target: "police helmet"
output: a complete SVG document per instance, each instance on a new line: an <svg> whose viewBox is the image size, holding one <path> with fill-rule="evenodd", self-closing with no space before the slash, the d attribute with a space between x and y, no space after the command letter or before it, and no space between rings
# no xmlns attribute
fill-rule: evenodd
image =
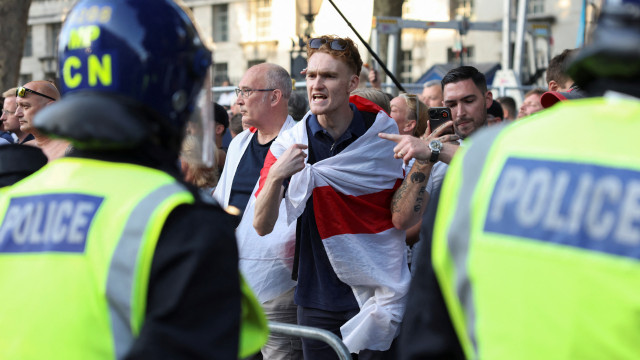
<svg viewBox="0 0 640 360"><path fill-rule="evenodd" d="M628 92L637 92L640 79L640 0L606 0L603 5L597 25L593 33L592 42L579 51L570 63L567 72L577 85L595 95L599 95L616 83L619 91Z"/></svg>
<svg viewBox="0 0 640 360"><path fill-rule="evenodd" d="M58 46L59 77L61 86L62 100L43 109L34 120L35 126L45 132L72 140L75 146L82 148L104 148L134 145L150 137L167 136L176 138L172 141L178 144L185 124L192 115L212 61L212 53L203 43L195 26L183 8L172 0L80 0L67 15L61 30Z"/></svg>

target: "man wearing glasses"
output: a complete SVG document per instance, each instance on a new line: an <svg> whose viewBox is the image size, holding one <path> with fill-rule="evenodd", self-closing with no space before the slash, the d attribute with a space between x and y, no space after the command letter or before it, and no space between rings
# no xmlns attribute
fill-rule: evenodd
<svg viewBox="0 0 640 360"><path fill-rule="evenodd" d="M346 346L361 359L378 359L391 345L404 311L404 300L410 280L404 246L405 232L394 228L389 205L397 182L403 178L402 162L391 157L393 144L377 137L378 132L398 131L394 120L374 106L349 104L349 94L358 87L362 61L352 39L325 36L308 41L306 80L310 111L299 123L276 139L267 156L261 175L259 192L255 209L254 225L259 235L269 234L278 220L280 202L286 189L287 222L297 221L296 252L293 274L298 280L294 298L298 308L298 323L331 331L342 338ZM304 359L333 359L337 356L329 346L319 341L302 338Z"/></svg>
<svg viewBox="0 0 640 360"><path fill-rule="evenodd" d="M15 113L17 108L17 98L16 94L17 88L14 87L4 92L2 95L4 99L2 114L0 117L5 131L8 131L14 134L17 138L17 143L21 144L34 139L33 135L20 131L20 123L18 118Z"/></svg>
<svg viewBox="0 0 640 360"><path fill-rule="evenodd" d="M291 279L291 271L295 241L295 224L287 224L286 220L284 202L281 202L280 211L283 215L272 233L262 237L258 235L252 225L258 180L268 151L273 142L281 133L295 125L295 121L288 114L288 103L292 90L291 77L285 69L275 64L263 63L249 68L241 80L236 91L237 97L236 102L242 115L242 122L251 128L240 133L231 141L224 168L214 194L215 199L224 207L234 206L244 213L236 232L241 271L262 305L268 320L287 323L296 324L297 309L293 301L293 293L296 282ZM302 358L300 338L272 334L262 350L263 358L272 360L281 359L293 360Z"/></svg>
<svg viewBox="0 0 640 360"><path fill-rule="evenodd" d="M53 139L39 132L33 125L33 119L38 112L47 106L60 99L60 94L55 85L48 81L32 81L21 87L16 90L17 106L15 114L18 118L20 126L20 131L27 134L31 134L34 138L33 145L40 148L45 154L50 161L62 157L69 146L67 141L57 139Z"/></svg>

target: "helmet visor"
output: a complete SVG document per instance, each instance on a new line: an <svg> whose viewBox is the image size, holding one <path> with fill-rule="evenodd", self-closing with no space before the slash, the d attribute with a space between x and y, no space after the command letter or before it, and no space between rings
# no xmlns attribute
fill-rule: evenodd
<svg viewBox="0 0 640 360"><path fill-rule="evenodd" d="M211 84L211 70L209 69L195 105L196 107L187 123L180 153L180 158L183 174L186 180L191 182L200 187L211 187L215 186L217 170L217 148L215 140L215 121L213 107L213 96Z"/></svg>

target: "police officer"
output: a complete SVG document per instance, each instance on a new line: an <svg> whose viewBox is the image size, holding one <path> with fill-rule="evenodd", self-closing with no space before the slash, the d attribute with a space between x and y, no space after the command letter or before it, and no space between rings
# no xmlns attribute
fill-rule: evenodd
<svg viewBox="0 0 640 360"><path fill-rule="evenodd" d="M597 97L561 103L540 114L535 120L478 133L470 146L463 148L453 161L444 184L435 227L432 257L436 281L425 276L412 285L413 294L434 290L424 286L429 283L439 287L452 327L439 315L415 318L424 320L422 327L415 324L403 336L411 340L402 343L415 345L405 351L402 358L535 359L637 359L640 354L638 337L640 305L640 199L640 147L635 139L622 136L640 132L640 1L621 0L604 3L592 44L579 51L569 68L569 73L579 86ZM438 328L443 341L428 348L416 343L421 340L432 343L433 328ZM438 298L432 297L433 302L420 302L421 307L437 306ZM404 319L412 319L420 310L408 309Z"/></svg>
<svg viewBox="0 0 640 360"><path fill-rule="evenodd" d="M69 157L58 159L18 184L4 189L0 204L0 358L7 359L148 359L230 359L238 357L241 310L241 296L233 220L217 206L205 203L194 189L180 182L177 158L184 125L195 114L198 95L211 86L205 83L211 56L184 10L171 0L80 0L69 13L61 31L58 56L63 99L39 113L33 122L40 131L71 140L77 150Z"/></svg>

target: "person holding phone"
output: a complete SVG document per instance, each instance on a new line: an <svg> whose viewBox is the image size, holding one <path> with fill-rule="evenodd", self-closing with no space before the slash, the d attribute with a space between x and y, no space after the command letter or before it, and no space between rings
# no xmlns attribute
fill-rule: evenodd
<svg viewBox="0 0 640 360"><path fill-rule="evenodd" d="M382 138L393 141L397 144L394 149L394 157L402 159L407 162L415 158L420 166L412 168L400 187L403 191L396 192L392 206L392 212L398 213L396 226L401 229L408 229L419 222L425 210L424 204L428 203L429 196L425 189L432 168L436 162L440 161L448 164L459 146L456 140L467 138L482 126L486 126L487 116L487 109L493 101L491 92L487 90L486 77L475 68L470 66L462 66L449 71L442 80L444 99L444 105L451 109L451 117L454 122L448 122L436 129L429 129L429 135L424 139L420 139L407 135L385 134L378 134ZM445 135L446 129L452 126L455 134Z"/></svg>
<svg viewBox="0 0 640 360"><path fill-rule="evenodd" d="M566 73L591 97L559 103L536 115L535 119L508 126L494 127L474 135L473 143L462 149L450 166L442 188L442 205L438 211L433 237L432 276L414 279L405 318L412 326L403 328L400 359L637 359L640 349L637 333L640 298L636 290L640 273L640 230L638 225L640 164L638 143L607 134L637 134L640 130L640 53L634 44L640 44L640 1L636 0L603 1L590 41L571 60ZM439 292L447 307L433 306ZM606 122L607 135L602 131Z"/></svg>
<svg viewBox="0 0 640 360"><path fill-rule="evenodd" d="M412 272L420 271L419 263L427 261L428 255L420 249L429 245L437 203L437 196L449 163L460 146L459 140L464 139L476 132L481 127L486 126L487 116L487 108L492 104L492 94L487 90L486 79L475 67L463 66L450 70L442 80L442 84L445 108L430 108L431 118L440 119L448 117L450 120L435 128L429 126L425 136L421 139L405 135L380 134L381 137L398 143L394 149L396 158L401 158L406 162L415 157L417 166L413 166L394 198L392 212L396 213L396 226L403 229L409 229L421 223L420 238L414 249L414 255L412 259Z"/></svg>

